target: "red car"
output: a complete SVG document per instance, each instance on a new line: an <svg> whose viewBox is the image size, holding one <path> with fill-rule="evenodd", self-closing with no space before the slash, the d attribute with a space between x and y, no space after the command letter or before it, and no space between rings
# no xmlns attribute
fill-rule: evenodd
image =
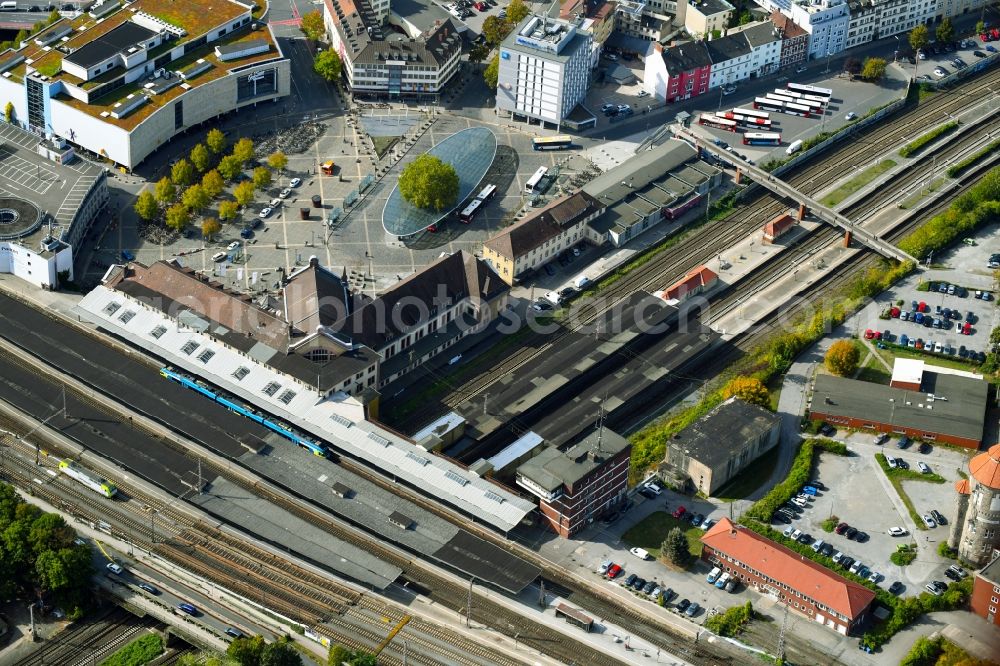
<svg viewBox="0 0 1000 666"><path fill-rule="evenodd" d="M839 535L845 532L849 526L846 522L842 522L837 525L835 529L835 533Z"/></svg>
<svg viewBox="0 0 1000 666"><path fill-rule="evenodd" d="M686 508L683 506L679 506L672 514L675 519L680 519L686 512Z"/></svg>
<svg viewBox="0 0 1000 666"><path fill-rule="evenodd" d="M890 316L893 318L897 318L900 316L901 312L899 307L898 307L893 306L890 310Z"/></svg>
<svg viewBox="0 0 1000 666"><path fill-rule="evenodd" d="M870 329L866 329L864 333L864 338L868 340L870 340L874 338L875 337L875 333Z"/></svg>
<svg viewBox="0 0 1000 666"><path fill-rule="evenodd" d="M608 579L614 579L621 575L623 570L621 566L617 564L613 564L609 568L606 575Z"/></svg>
<svg viewBox="0 0 1000 666"><path fill-rule="evenodd" d="M922 313L930 311L929 310L929 308L926 303L921 301L918 306L918 311Z"/></svg>
<svg viewBox="0 0 1000 666"><path fill-rule="evenodd" d="M963 324L962 330L962 334L967 335L971 335L972 333L972 327L971 323L967 322Z"/></svg>

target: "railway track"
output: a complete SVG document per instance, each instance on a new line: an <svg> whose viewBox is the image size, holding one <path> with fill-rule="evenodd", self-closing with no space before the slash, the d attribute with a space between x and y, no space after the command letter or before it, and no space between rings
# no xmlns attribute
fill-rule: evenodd
<svg viewBox="0 0 1000 666"><path fill-rule="evenodd" d="M789 207L789 203L770 194L761 193L749 196L744 204L722 219L708 222L698 228L698 235L661 252L652 260L628 273L602 292L599 298L585 298L570 309L568 319L571 323L552 334L532 333L523 341L519 350L460 385L451 384L446 376L427 370L434 379L450 387L442 402L451 409L482 394L504 377L539 358L567 335L590 324L600 315L637 291L655 289L671 283L690 270L724 253L737 242ZM948 115L964 109L974 100L980 101L1000 79L1000 71L993 70L950 91L940 93L914 107L910 107L896 115L896 121L866 129L827 151L822 160L808 165L785 180L801 191L810 195L843 176L846 171L862 165L908 138L919 136L928 126L927 117L947 119ZM428 418L424 413L389 424L399 429L410 430ZM862 217L874 207L870 205L856 213ZM391 403L382 411L392 413Z"/></svg>
<svg viewBox="0 0 1000 666"><path fill-rule="evenodd" d="M61 666L88 666L99 661L137 636L155 626L156 622L146 618L138 618L119 608L115 607L112 611L92 621L79 622L59 633L54 639L20 660L17 666L44 666L48 664L57 664Z"/></svg>

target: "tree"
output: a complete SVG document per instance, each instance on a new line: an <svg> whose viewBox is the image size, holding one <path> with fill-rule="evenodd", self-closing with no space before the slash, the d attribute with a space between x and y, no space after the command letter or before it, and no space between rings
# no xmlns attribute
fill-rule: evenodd
<svg viewBox="0 0 1000 666"><path fill-rule="evenodd" d="M330 648L328 656L328 666L342 666L343 662L348 661L351 656L351 651L343 645L337 644L333 644Z"/></svg>
<svg viewBox="0 0 1000 666"><path fill-rule="evenodd" d="M204 172L208 169L211 160L211 156L208 150L203 143L198 143L191 151L189 155L191 163L192 163L199 173Z"/></svg>
<svg viewBox="0 0 1000 666"><path fill-rule="evenodd" d="M945 17L935 30L936 37L939 42L947 43L953 41L954 37L954 28L949 17Z"/></svg>
<svg viewBox="0 0 1000 666"><path fill-rule="evenodd" d="M473 63L482 63L488 56L490 51L489 47L483 44L477 44L470 49L469 54L469 61Z"/></svg>
<svg viewBox="0 0 1000 666"><path fill-rule="evenodd" d="M271 184L272 176L270 169L264 166L260 166L255 168L253 172L252 181L255 187L262 190Z"/></svg>
<svg viewBox="0 0 1000 666"><path fill-rule="evenodd" d="M868 81L875 82L881 80L886 73L887 62L884 58L870 57L865 59L861 74L862 78Z"/></svg>
<svg viewBox="0 0 1000 666"><path fill-rule="evenodd" d="M206 207L210 201L210 198L201 185L195 184L187 188L182 195L182 202L191 212L196 213L200 211Z"/></svg>
<svg viewBox="0 0 1000 666"><path fill-rule="evenodd" d="M234 155L227 155L220 160L217 169L221 176L228 181L232 181L239 175L242 170L243 166L239 160Z"/></svg>
<svg viewBox="0 0 1000 666"><path fill-rule="evenodd" d="M926 25L920 24L913 28L910 32L908 38L911 48L915 51L923 49L929 42L929 37L928 30Z"/></svg>
<svg viewBox="0 0 1000 666"><path fill-rule="evenodd" d="M176 189L172 181L166 177L162 177L156 184L154 190L154 195L159 204L166 205L173 202L177 195Z"/></svg>
<svg viewBox="0 0 1000 666"><path fill-rule="evenodd" d="M828 370L834 374L841 376L846 376L851 375L857 370L860 360L860 350L853 340L839 340L831 344L824 358L824 363Z"/></svg>
<svg viewBox="0 0 1000 666"><path fill-rule="evenodd" d="M250 139L245 137L240 139L239 139L233 148L232 154L242 165L246 165L249 161L253 159L254 153L254 142Z"/></svg>
<svg viewBox="0 0 1000 666"><path fill-rule="evenodd" d="M193 181L195 176L194 167L185 159L180 159L171 167L171 180L179 189L190 185Z"/></svg>
<svg viewBox="0 0 1000 666"><path fill-rule="evenodd" d="M216 128L214 128L207 133L205 142L208 148L213 154L218 155L222 153L226 148L227 142L225 135L222 131Z"/></svg>
<svg viewBox="0 0 1000 666"><path fill-rule="evenodd" d="M511 25L516 26L530 13L528 6L521 0L511 0L507 8L507 18Z"/></svg>
<svg viewBox="0 0 1000 666"><path fill-rule="evenodd" d="M770 402L769 392L765 385L758 379L752 377L738 376L728 382L724 387L722 392L725 399L735 396L751 404L754 404L762 407L769 408Z"/></svg>
<svg viewBox="0 0 1000 666"><path fill-rule="evenodd" d="M138 196L134 205L134 209L141 219L148 222L152 221L158 217L160 210L159 205L153 193L148 190L144 190Z"/></svg>
<svg viewBox="0 0 1000 666"><path fill-rule="evenodd" d="M332 49L328 49L317 53L314 59L313 69L320 77L329 82L336 82L340 79L342 68L341 60L338 53Z"/></svg>
<svg viewBox="0 0 1000 666"><path fill-rule="evenodd" d="M220 202L219 209L219 219L225 221L236 219L239 214L239 206L236 201L228 200Z"/></svg>
<svg viewBox="0 0 1000 666"><path fill-rule="evenodd" d="M13 121L15 112L15 108L12 102L8 101L4 108L4 118L7 123L11 123Z"/></svg>
<svg viewBox="0 0 1000 666"><path fill-rule="evenodd" d="M235 639L230 643L226 651L227 656L234 660L241 666L261 666L263 653L267 645L263 636L259 635L255 636Z"/></svg>
<svg viewBox="0 0 1000 666"><path fill-rule="evenodd" d="M423 154L411 162L403 169L398 181L399 190L404 199L420 208L441 211L451 206L456 202L459 186L459 177L454 167L429 154Z"/></svg>
<svg viewBox="0 0 1000 666"><path fill-rule="evenodd" d="M510 31L513 28L509 22L494 15L490 15L484 21L482 28L482 34L488 45L493 46L500 44Z"/></svg>
<svg viewBox="0 0 1000 666"><path fill-rule="evenodd" d="M191 214L187 207L180 203L177 203L170 206L166 211L166 217L165 221L168 228L172 229L178 232L182 231L189 223Z"/></svg>
<svg viewBox="0 0 1000 666"><path fill-rule="evenodd" d="M300 29L308 40L319 41L325 36L325 27L322 14L319 9L302 15L300 25Z"/></svg>
<svg viewBox="0 0 1000 666"><path fill-rule="evenodd" d="M483 75L486 83L490 88L495 90L498 84L499 62L499 54L493 56L493 58L485 70Z"/></svg>
<svg viewBox="0 0 1000 666"><path fill-rule="evenodd" d="M214 169L205 173L201 180L201 185L204 190L210 199L214 199L223 191L225 184L223 179L217 170Z"/></svg>
<svg viewBox="0 0 1000 666"><path fill-rule="evenodd" d="M288 160L287 156L281 151L276 151L267 158L268 165L273 169L280 172L284 170L287 166Z"/></svg>
<svg viewBox="0 0 1000 666"><path fill-rule="evenodd" d="M685 567L690 562L691 556L686 537L679 527L674 527L669 532L661 547L661 552L667 561L679 567Z"/></svg>
<svg viewBox="0 0 1000 666"><path fill-rule="evenodd" d="M254 184L250 181L243 181L234 188L233 194L236 201L241 207L247 206L253 199L255 192Z"/></svg>
<svg viewBox="0 0 1000 666"><path fill-rule="evenodd" d="M261 656L260 666L302 666L302 661L301 657L292 645L290 645L287 639L281 639L265 646Z"/></svg>
<svg viewBox="0 0 1000 666"><path fill-rule="evenodd" d="M844 67L844 71L845 71L853 75L857 75L861 73L862 69L862 62L858 58L850 57L845 60Z"/></svg>
<svg viewBox="0 0 1000 666"><path fill-rule="evenodd" d="M208 217L203 220L201 227L202 234L204 238L209 239L217 233L221 232L222 226L216 218Z"/></svg>
<svg viewBox="0 0 1000 666"><path fill-rule="evenodd" d="M981 20L976 23L975 27L975 31L978 35L984 33L986 29L985 21Z"/></svg>

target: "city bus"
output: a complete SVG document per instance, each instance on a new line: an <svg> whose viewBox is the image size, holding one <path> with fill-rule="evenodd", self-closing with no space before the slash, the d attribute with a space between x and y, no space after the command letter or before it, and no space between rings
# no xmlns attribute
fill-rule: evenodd
<svg viewBox="0 0 1000 666"><path fill-rule="evenodd" d="M537 151L542 150L552 150L569 148L572 144L572 137L565 135L558 135L558 136L535 138L532 141L533 149Z"/></svg>
<svg viewBox="0 0 1000 666"><path fill-rule="evenodd" d="M796 103L786 103L783 108L783 112L790 115L796 115L808 118L812 115L813 111L807 106Z"/></svg>
<svg viewBox="0 0 1000 666"><path fill-rule="evenodd" d="M825 105L824 103L815 99L812 99L808 96L790 91L775 91L775 97L789 97L795 103L807 106L815 112L820 113L824 111Z"/></svg>
<svg viewBox="0 0 1000 666"><path fill-rule="evenodd" d="M757 118L765 120L768 120L770 116L768 113L751 109L734 108L732 113L751 118Z"/></svg>
<svg viewBox="0 0 1000 666"><path fill-rule="evenodd" d="M529 194L534 194L547 173L547 167L539 167L536 171L525 184L525 192Z"/></svg>
<svg viewBox="0 0 1000 666"><path fill-rule="evenodd" d="M486 201L481 199L477 198L461 211L459 215L460 222L466 224L470 224L473 220L475 216L485 205Z"/></svg>
<svg viewBox="0 0 1000 666"><path fill-rule="evenodd" d="M743 136L743 144L748 145L763 145L778 146L781 142L781 136L779 133L759 132L746 132Z"/></svg>
<svg viewBox="0 0 1000 666"><path fill-rule="evenodd" d="M734 132L737 131L737 122L731 119L723 118L707 114L701 114L698 121L700 125L704 125Z"/></svg>
<svg viewBox="0 0 1000 666"><path fill-rule="evenodd" d="M786 87L788 90L800 93L821 97L829 101L832 96L832 90L825 88L802 84L788 83Z"/></svg>
<svg viewBox="0 0 1000 666"><path fill-rule="evenodd" d="M774 112L784 112L784 102L766 98L758 97L754 99L753 105L755 109L760 110Z"/></svg>
<svg viewBox="0 0 1000 666"><path fill-rule="evenodd" d="M476 198L478 200L487 201L492 198L496 194L497 188L494 184L488 184L479 193Z"/></svg>
<svg viewBox="0 0 1000 666"><path fill-rule="evenodd" d="M734 120L739 128L770 129L772 122L768 119L764 119L756 117L747 116L734 112L721 112L716 112L716 117Z"/></svg>
<svg viewBox="0 0 1000 666"><path fill-rule="evenodd" d="M801 97L804 99L819 102L825 106L829 103L829 98L824 98L814 95L806 94Z"/></svg>
<svg viewBox="0 0 1000 666"><path fill-rule="evenodd" d="M793 98L782 94L771 92L765 95L766 98L779 101L786 103L795 103L797 100Z"/></svg>

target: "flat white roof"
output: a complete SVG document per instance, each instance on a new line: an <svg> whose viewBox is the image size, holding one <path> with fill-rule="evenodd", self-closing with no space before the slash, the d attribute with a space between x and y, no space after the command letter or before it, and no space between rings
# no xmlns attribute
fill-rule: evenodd
<svg viewBox="0 0 1000 666"><path fill-rule="evenodd" d="M447 434L463 425L466 421L464 417L455 412L448 412L420 430L411 437L414 441L419 442L425 438L433 435L438 437L442 437Z"/></svg>
<svg viewBox="0 0 1000 666"><path fill-rule="evenodd" d="M916 359L896 358L894 362L893 370L891 380L893 383L900 382L911 384L921 384L925 363L923 360Z"/></svg>
<svg viewBox="0 0 1000 666"><path fill-rule="evenodd" d="M523 436L503 449L488 460L494 470L502 469L543 442L543 438L531 430Z"/></svg>
<svg viewBox="0 0 1000 666"><path fill-rule="evenodd" d="M371 463L386 474L400 479L505 532L516 526L535 509L535 504L495 484L442 457L428 453L407 439L364 420L364 408L358 400L341 391L321 398L314 389L218 342L207 333L187 327L121 292L99 285L80 301L78 306L94 322L156 355L182 371L205 380L231 394L330 444L334 448Z"/></svg>

